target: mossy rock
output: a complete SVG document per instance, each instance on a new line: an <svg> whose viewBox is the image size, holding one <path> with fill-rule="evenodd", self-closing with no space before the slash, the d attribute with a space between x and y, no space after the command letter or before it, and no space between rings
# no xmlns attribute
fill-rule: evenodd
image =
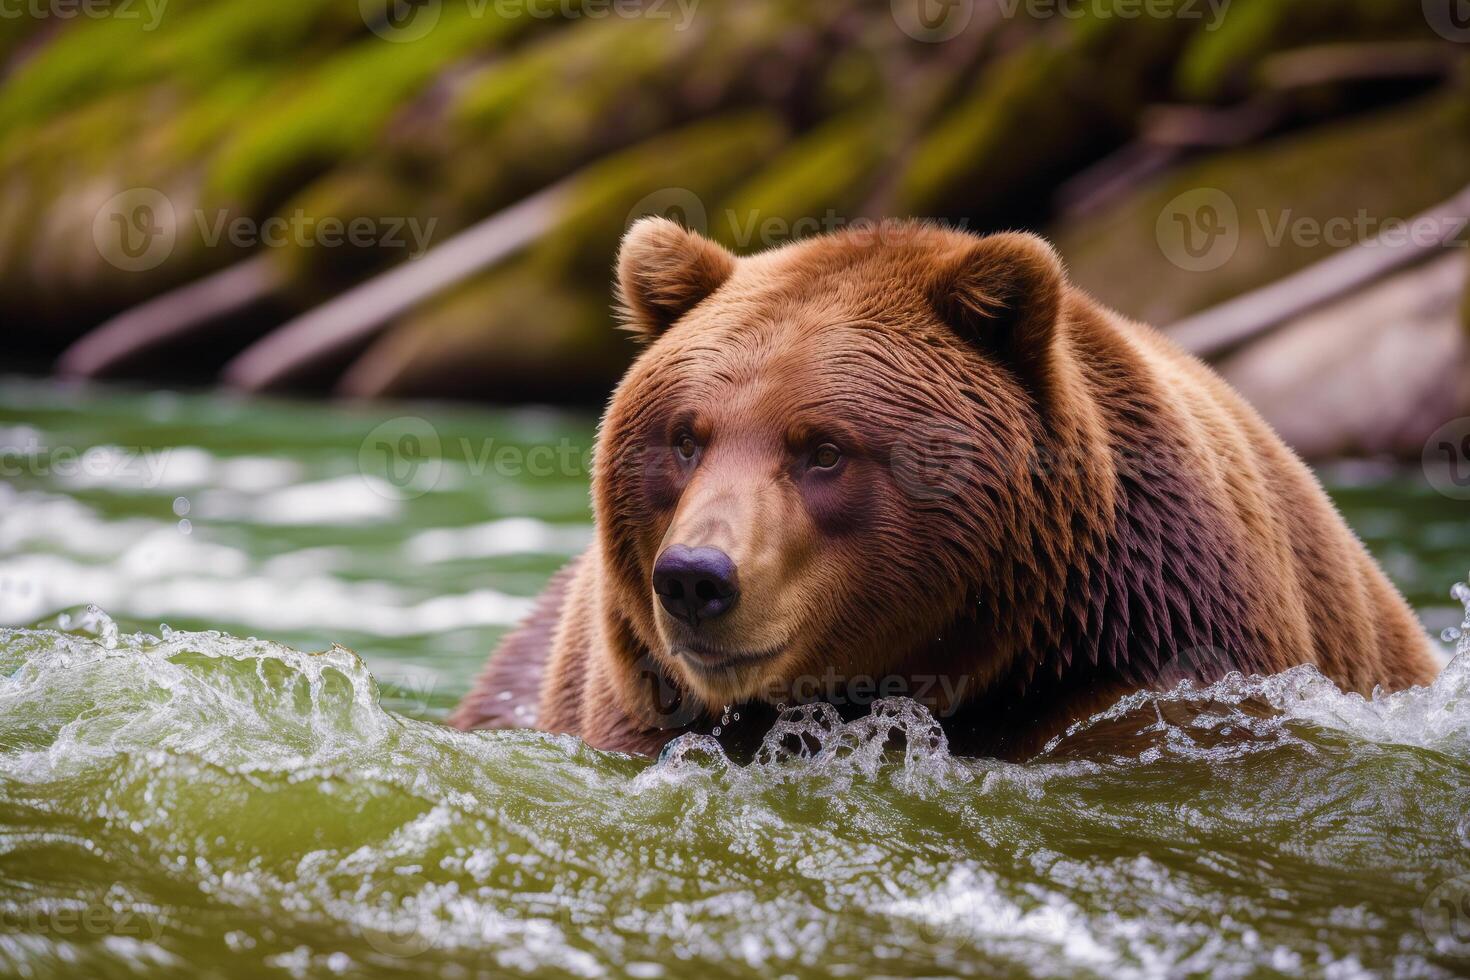
<svg viewBox="0 0 1470 980"><path fill-rule="evenodd" d="M708 217L708 234L738 252L756 251L797 238L832 230L858 218L863 195L886 160L893 120L883 113L856 109L791 142L785 149L727 197Z"/></svg>
<svg viewBox="0 0 1470 980"><path fill-rule="evenodd" d="M1197 32L1181 55L1176 72L1177 91L1186 99L1210 101L1249 89L1253 68L1267 55L1302 45L1341 41L1382 41L1396 39L1436 40L1419 0L1232 0L1216 29Z"/></svg>
<svg viewBox="0 0 1470 980"><path fill-rule="evenodd" d="M1038 213L1058 181L1126 138L1144 101L1157 95L1151 85L1193 26L1169 19L1146 18L1140 21L1082 21L1034 39L986 66L972 90L930 128L914 151L897 186L896 210L905 216L967 218L981 225L1007 222Z"/></svg>
<svg viewBox="0 0 1470 980"><path fill-rule="evenodd" d="M209 190L250 210L272 205L301 184L305 178L372 148L393 112L452 63L472 52L489 50L529 22L529 17L510 19L474 16L468 9L447 6L438 26L413 44L396 44L374 36L353 44L307 74L292 76L242 129L220 149L209 169Z"/></svg>
<svg viewBox="0 0 1470 980"><path fill-rule="evenodd" d="M344 376L339 391L352 396L454 397L507 402L529 400L598 401L637 351L628 335L616 330L599 290L567 289L528 272L524 266L513 265L457 289L403 321L369 347Z"/></svg>
<svg viewBox="0 0 1470 980"><path fill-rule="evenodd" d="M615 381L635 351L627 335L613 329L610 277L617 246L628 225L648 208L661 211L665 204L718 199L774 153L785 140L785 128L767 113L753 112L696 124L630 149L579 172L554 229L522 258L484 275L423 306L389 329L345 375L345 390L352 394L455 394L488 398L515 397L562 400L597 396Z"/></svg>
<svg viewBox="0 0 1470 980"><path fill-rule="evenodd" d="M1316 227L1357 238L1360 215L1369 234L1391 220L1407 220L1462 191L1470 168L1470 128L1464 95L1453 91L1370 116L1329 125L1199 161L1168 174L1098 214L1060 225L1052 231L1076 282L1127 314L1162 326L1272 282L1336 253L1344 242L1314 239ZM1239 233L1239 244L1232 251L1226 238L1217 253L1196 267L1188 257L1180 258L1166 224L1176 212L1189 222L1198 207L1219 207L1228 202L1222 221Z"/></svg>
<svg viewBox="0 0 1470 980"><path fill-rule="evenodd" d="M621 237L633 220L647 213L670 213L705 231L712 206L774 156L789 139L785 124L769 111L753 111L702 121L645 142L600 161L579 172L557 225L531 252L532 267L549 280L573 283L582 281L605 282Z"/></svg>

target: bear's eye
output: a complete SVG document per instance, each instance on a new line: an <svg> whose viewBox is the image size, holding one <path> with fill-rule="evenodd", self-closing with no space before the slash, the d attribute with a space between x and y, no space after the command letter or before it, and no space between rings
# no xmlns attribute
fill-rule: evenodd
<svg viewBox="0 0 1470 980"><path fill-rule="evenodd" d="M678 437L675 442L675 450L681 458L687 461L693 460L698 451L698 445L695 439L690 435L686 433Z"/></svg>
<svg viewBox="0 0 1470 980"><path fill-rule="evenodd" d="M841 451L835 446L831 444L823 444L812 454L812 465L817 469L831 469L837 466L842 458Z"/></svg>

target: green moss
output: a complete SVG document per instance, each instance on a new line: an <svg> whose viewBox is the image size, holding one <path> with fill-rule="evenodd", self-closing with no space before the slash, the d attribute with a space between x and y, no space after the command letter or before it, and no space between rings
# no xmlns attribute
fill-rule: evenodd
<svg viewBox="0 0 1470 980"><path fill-rule="evenodd" d="M354 29L344 15L350 11L357 30L363 27L353 3L348 11L336 0L298 0L272 8L269 16L262 16L259 0L169 0L155 25L143 3L136 4L130 17L79 18L69 23L0 88L0 139L8 139L15 130L46 121L91 100L100 91L114 91L164 80L187 89L195 85L206 86L238 70L258 70L262 64L293 65L293 57L309 42L326 51Z"/></svg>
<svg viewBox="0 0 1470 980"><path fill-rule="evenodd" d="M937 215L948 204L977 207L1012 190L1020 174L1071 141L1079 129L1073 118L1077 111L1058 96L1060 79L1072 63L1068 50L1038 40L988 69L972 95L933 127L914 152L898 185L898 212L910 215Z"/></svg>
<svg viewBox="0 0 1470 980"><path fill-rule="evenodd" d="M696 123L603 159L579 172L560 222L533 251L533 262L550 281L576 281L589 276L605 282L607 265L629 223L646 212L691 201L707 215L711 206L770 158L787 139L786 128L771 112L752 111Z"/></svg>
<svg viewBox="0 0 1470 980"><path fill-rule="evenodd" d="M439 26L415 43L394 44L375 37L352 45L304 77L293 77L222 149L210 169L209 186L213 192L251 207L257 202L277 196L307 173L317 172L353 154L367 150L393 111L450 63L476 49L496 44L522 25L524 21L474 16L470 11L447 7Z"/></svg>
<svg viewBox="0 0 1470 980"><path fill-rule="evenodd" d="M578 390L601 391L617 377L634 351L626 336L614 330L609 311L608 262L628 224L642 213L637 206L652 194L674 190L673 197L657 196L652 201L680 200L688 193L705 202L720 198L774 152L785 141L785 128L767 113L751 112L699 123L628 149L581 171L555 229L520 260L472 280L408 316L366 354L358 376L373 377L372 394L460 394L477 386L480 396L503 397L535 390L570 398ZM548 380L547 365L556 365Z"/></svg>
<svg viewBox="0 0 1470 980"><path fill-rule="evenodd" d="M502 400L597 398L621 375L635 350L627 335L615 330L602 291L567 289L536 276L521 266L513 266L464 285L406 317L372 345L345 376L351 395L468 397Z"/></svg>
<svg viewBox="0 0 1470 980"><path fill-rule="evenodd" d="M1464 97L1454 92L1400 108L1210 158L1170 174L1097 215L1058 228L1054 233L1076 280L1106 302L1133 316L1163 325L1273 281L1335 253L1335 245L1301 234L1280 234L1283 225L1307 232L1332 220L1356 223L1362 215L1370 232L1391 220L1406 220L1461 191L1470 168L1470 127ZM1219 267L1195 273L1171 264L1158 239L1158 223L1176 197L1212 188L1227 195L1236 211L1241 244L1232 256Z"/></svg>
<svg viewBox="0 0 1470 980"><path fill-rule="evenodd" d="M1176 75L1180 93L1188 99L1214 100L1243 85L1251 70L1265 55L1299 45L1341 40L1383 40L1395 37L1433 39L1420 3L1403 0L1233 0L1217 29L1196 33L1180 59Z"/></svg>
<svg viewBox="0 0 1470 980"><path fill-rule="evenodd" d="M882 113L861 109L840 117L795 141L729 196L710 217L709 234L730 247L745 251L773 243L762 241L762 228L800 230L802 220L823 222L829 215L839 221L853 219L862 193L883 161L893 121Z"/></svg>

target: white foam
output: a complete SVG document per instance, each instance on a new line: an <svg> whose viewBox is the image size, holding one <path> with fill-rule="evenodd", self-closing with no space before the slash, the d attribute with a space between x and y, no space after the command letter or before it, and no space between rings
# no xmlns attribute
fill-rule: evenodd
<svg viewBox="0 0 1470 980"><path fill-rule="evenodd" d="M236 521L268 526L320 526L362 524L392 520L400 513L401 505L392 486L380 479L356 475L350 475L294 485L263 493L244 492L236 489L213 489L202 491L193 502L198 518L222 521Z"/></svg>
<svg viewBox="0 0 1470 980"><path fill-rule="evenodd" d="M417 533L403 545L405 554L410 561L429 563L533 553L574 554L585 548L592 538L591 525L558 526L533 518L508 518L465 527L432 529Z"/></svg>

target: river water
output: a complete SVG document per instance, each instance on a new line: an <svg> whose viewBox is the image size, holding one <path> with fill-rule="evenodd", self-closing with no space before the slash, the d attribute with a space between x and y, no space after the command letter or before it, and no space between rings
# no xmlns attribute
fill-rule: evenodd
<svg viewBox="0 0 1470 980"><path fill-rule="evenodd" d="M587 415L414 406L361 408L87 389L0 378L0 627L0 742L0 976L903 976L1036 974L1060 976L1459 975L1470 969L1470 651L1431 688L1372 700L1343 696L1309 670L1125 700L1025 766L952 758L917 705L887 702L876 717L845 726L814 711L787 714L759 762L735 767L711 743L682 741L658 763L592 751L571 739L520 733L462 735L436 725L549 574L588 540L586 457L596 420ZM1324 469L1328 488L1436 634L1467 617L1449 589L1470 567L1470 506L1434 494L1417 474L1362 463ZM907 752L883 751L893 729L909 733Z"/></svg>

